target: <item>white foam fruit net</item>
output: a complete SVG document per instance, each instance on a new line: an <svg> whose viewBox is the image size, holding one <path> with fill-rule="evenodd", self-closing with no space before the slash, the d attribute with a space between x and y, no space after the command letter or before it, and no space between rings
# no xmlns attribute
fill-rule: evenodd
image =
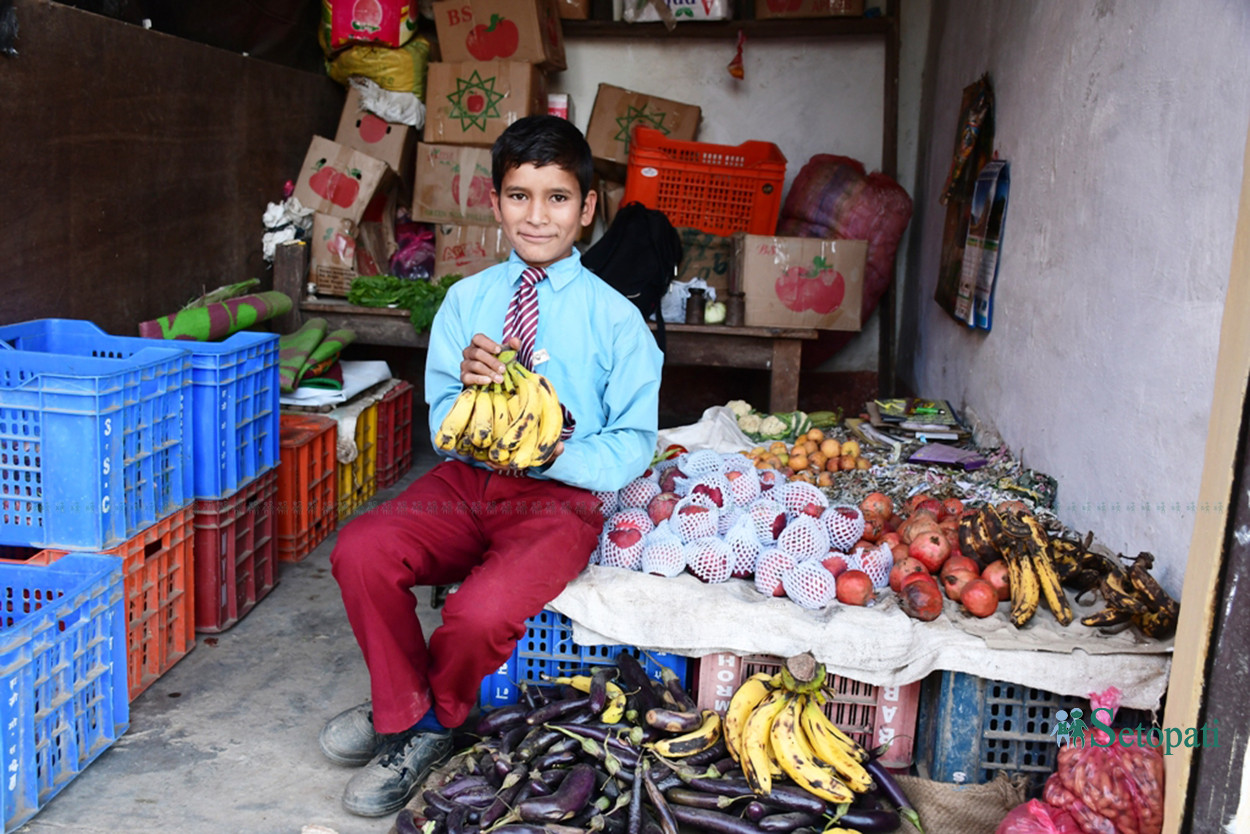
<svg viewBox="0 0 1250 834"><path fill-rule="evenodd" d="M633 508L620 509L610 517L605 524L605 529L613 529L623 527L633 527L638 529L644 534L651 532L654 528L654 524L645 509Z"/></svg>
<svg viewBox="0 0 1250 834"><path fill-rule="evenodd" d="M725 473L734 502L739 506L746 507L760 496L760 483L755 470L752 468L744 471L735 470Z"/></svg>
<svg viewBox="0 0 1250 834"><path fill-rule="evenodd" d="M731 505L730 507L720 512L718 519L718 527L717 532L723 539L731 528L745 512L742 509Z"/></svg>
<svg viewBox="0 0 1250 834"><path fill-rule="evenodd" d="M628 570L638 570L641 566L641 559L644 548L644 534L637 529L630 527L606 529L601 536L600 543L601 565Z"/></svg>
<svg viewBox="0 0 1250 834"><path fill-rule="evenodd" d="M786 516L784 507L778 502L766 497L761 497L751 504L747 511L755 529L757 539L763 544L770 545L774 543L786 525Z"/></svg>
<svg viewBox="0 0 1250 834"><path fill-rule="evenodd" d="M809 561L797 565L782 575L782 583L787 596L802 607L814 610L823 609L836 599L836 582L832 574L817 561Z"/></svg>
<svg viewBox="0 0 1250 834"><path fill-rule="evenodd" d="M663 460L656 463L650 468L650 478L658 483L661 479L665 471L676 466L679 459L675 457Z"/></svg>
<svg viewBox="0 0 1250 834"><path fill-rule="evenodd" d="M771 492L777 487L785 483L785 481L777 470L771 469L762 469L758 471L758 479L760 483L760 488L761 494L766 494Z"/></svg>
<svg viewBox="0 0 1250 834"><path fill-rule="evenodd" d="M731 453L722 453L721 457L722 461L722 469L726 474L730 471L755 471L755 461L741 453L735 452Z"/></svg>
<svg viewBox="0 0 1250 834"><path fill-rule="evenodd" d="M734 500L730 490L729 482L722 473L717 472L700 476L691 480L688 489L688 495L703 495L720 510L733 505Z"/></svg>
<svg viewBox="0 0 1250 834"><path fill-rule="evenodd" d="M829 505L829 501L824 492L814 485L801 481L791 481L785 483L777 488L777 498L785 508L788 518L792 519L801 514L809 507L815 506L821 515Z"/></svg>
<svg viewBox="0 0 1250 834"><path fill-rule="evenodd" d="M754 582L756 590L760 593L769 596L777 596L783 590L782 579L782 574L796 567L797 563L792 556L778 548L764 548L757 557Z"/></svg>
<svg viewBox="0 0 1250 834"><path fill-rule="evenodd" d="M609 518L619 509L618 495L617 491L612 491L592 491L592 494L596 496L601 502L601 511L605 519Z"/></svg>
<svg viewBox="0 0 1250 834"><path fill-rule="evenodd" d="M756 536L754 526L749 516L744 513L739 512L736 519L723 536L733 555L732 575L737 578L748 578L754 574L757 559L761 546Z"/></svg>
<svg viewBox="0 0 1250 834"><path fill-rule="evenodd" d="M638 508L645 509L652 498L660 493L661 489L657 481L653 481L647 478L640 477L633 480L619 491L619 504L621 508Z"/></svg>
<svg viewBox="0 0 1250 834"><path fill-rule="evenodd" d="M683 542L691 542L698 539L717 535L719 511L713 506L709 506L705 497L694 495L679 500L674 506L673 514L669 517L669 522Z"/></svg>
<svg viewBox="0 0 1250 834"><path fill-rule="evenodd" d="M657 526L655 530L645 538L640 567L641 572L667 577L673 577L683 572L686 566L686 559L682 541L668 528L667 521Z"/></svg>
<svg viewBox="0 0 1250 834"><path fill-rule="evenodd" d="M709 474L722 474L724 470L721 455L713 450L705 449L682 454L679 458L681 471L691 478L696 479Z"/></svg>
<svg viewBox="0 0 1250 834"><path fill-rule="evenodd" d="M686 567L700 580L707 583L719 583L727 581L732 576L733 564L733 555L728 545L718 537L713 536L698 539L687 543L685 547Z"/></svg>
<svg viewBox="0 0 1250 834"><path fill-rule="evenodd" d="M799 562L823 558L829 551L829 539L822 523L817 519L804 514L798 516L790 521L782 532L777 541L779 548L791 555Z"/></svg>
<svg viewBox="0 0 1250 834"><path fill-rule="evenodd" d="M831 505L821 516L829 536L830 546L838 550L848 551L863 535L865 528L865 520L861 510L853 505L843 504Z"/></svg>
<svg viewBox="0 0 1250 834"><path fill-rule="evenodd" d="M886 543L869 548L858 549L856 553L859 563L857 569L863 571L872 579L874 588L878 589L889 586L889 577L893 564L893 552Z"/></svg>

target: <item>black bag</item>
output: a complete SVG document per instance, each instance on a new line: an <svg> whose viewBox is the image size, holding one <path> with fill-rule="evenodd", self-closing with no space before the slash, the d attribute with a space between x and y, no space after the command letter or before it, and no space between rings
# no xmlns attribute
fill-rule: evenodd
<svg viewBox="0 0 1250 834"><path fill-rule="evenodd" d="M661 350L665 350L664 323L660 309L660 303L676 274L682 258L682 246L679 234L663 212L632 202L620 208L602 237L581 256L582 264L632 301L647 320L654 314L656 319L655 338Z"/></svg>

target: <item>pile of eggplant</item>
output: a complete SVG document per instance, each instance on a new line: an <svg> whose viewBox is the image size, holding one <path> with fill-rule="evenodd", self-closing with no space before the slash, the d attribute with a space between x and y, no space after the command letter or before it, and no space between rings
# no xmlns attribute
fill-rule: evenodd
<svg viewBox="0 0 1250 834"><path fill-rule="evenodd" d="M666 669L662 681L650 679L636 657L622 650L614 667L599 667L589 675L547 679L539 684L522 684L522 702L485 713L476 726L477 743L453 757L452 766L440 769L441 785L426 781L417 803L398 812L394 834L568 834L601 831L610 834L676 834L680 831L701 831L719 834L851 832L882 834L901 827L897 807L908 807L906 798L884 768L875 768L877 791L859 796L855 805L834 806L793 784L774 784L768 796L756 795L727 751L716 712L698 709L675 674Z"/></svg>

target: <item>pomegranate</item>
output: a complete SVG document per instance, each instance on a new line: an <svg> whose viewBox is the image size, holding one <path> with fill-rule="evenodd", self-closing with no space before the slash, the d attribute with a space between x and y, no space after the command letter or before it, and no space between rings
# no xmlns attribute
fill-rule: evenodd
<svg viewBox="0 0 1250 834"><path fill-rule="evenodd" d="M897 531L902 542L909 544L917 537L929 531L940 532L940 528L934 516L926 510L912 515L902 522Z"/></svg>
<svg viewBox="0 0 1250 834"><path fill-rule="evenodd" d="M994 614L1000 601L994 587L987 581L983 579L974 579L966 584L963 588L960 600L966 610L975 616L981 618L989 617Z"/></svg>
<svg viewBox="0 0 1250 834"><path fill-rule="evenodd" d="M931 621L935 619L941 614L943 607L943 598L935 583L930 579L913 579L902 586L900 593L900 606L905 613L914 618L923 621Z"/></svg>
<svg viewBox="0 0 1250 834"><path fill-rule="evenodd" d="M980 568L973 559L962 555L951 554L943 564L938 574L944 578L947 574L957 570L962 570L975 573L978 578L980 577Z"/></svg>
<svg viewBox="0 0 1250 834"><path fill-rule="evenodd" d="M894 563L896 564L903 559L908 557L909 546L903 543L899 543L891 547Z"/></svg>
<svg viewBox="0 0 1250 834"><path fill-rule="evenodd" d="M944 519L945 513L942 502L934 498L927 498L916 505L913 512L924 510L932 513L939 522Z"/></svg>
<svg viewBox="0 0 1250 834"><path fill-rule="evenodd" d="M937 572L950 554L950 544L940 532L926 532L913 540L909 546L909 555L918 560L932 573Z"/></svg>
<svg viewBox="0 0 1250 834"><path fill-rule="evenodd" d="M1004 601L1010 599L1009 569L1005 561L1000 559L987 566L982 573L982 579L990 583L995 590L999 601Z"/></svg>
<svg viewBox="0 0 1250 834"><path fill-rule="evenodd" d="M904 504L904 515L911 516L924 500L925 501L933 499L928 493L922 492L910 497Z"/></svg>
<svg viewBox="0 0 1250 834"><path fill-rule="evenodd" d="M884 544L892 547L897 544L901 543L901 539L896 531L885 531L877 539L877 544Z"/></svg>
<svg viewBox="0 0 1250 834"><path fill-rule="evenodd" d="M836 595L839 602L848 605L862 606L867 604L873 599L874 593L873 582L866 572L856 570L851 570L843 573L836 579Z"/></svg>
<svg viewBox="0 0 1250 834"><path fill-rule="evenodd" d="M865 528L862 538L871 542L876 542L885 530L885 521L883 517L873 514L864 514Z"/></svg>
<svg viewBox="0 0 1250 834"><path fill-rule="evenodd" d="M905 574L898 585L900 594L910 584L917 582L924 582L930 584L936 589L940 590L937 578L925 571L922 572Z"/></svg>
<svg viewBox="0 0 1250 834"><path fill-rule="evenodd" d="M891 569L889 577L889 585L896 593L900 590L901 582L910 574L928 574L921 562L905 555L901 560L897 560Z"/></svg>
<svg viewBox="0 0 1250 834"><path fill-rule="evenodd" d="M888 496L880 492L874 492L867 495L861 502L859 506L865 516L875 515L887 520L893 513L893 502Z"/></svg>
<svg viewBox="0 0 1250 834"><path fill-rule="evenodd" d="M946 595L950 599L956 602L960 602L962 592L968 583L979 578L978 574L974 571L959 569L948 572L943 572L941 576L941 582Z"/></svg>
<svg viewBox="0 0 1250 834"><path fill-rule="evenodd" d="M946 516L956 518L962 515L964 508L963 502L959 499L954 497L948 497L942 501L943 510Z"/></svg>

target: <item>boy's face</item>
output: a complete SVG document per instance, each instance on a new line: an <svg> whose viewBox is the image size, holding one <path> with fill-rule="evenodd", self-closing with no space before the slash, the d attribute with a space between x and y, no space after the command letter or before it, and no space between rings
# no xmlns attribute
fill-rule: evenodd
<svg viewBox="0 0 1250 834"><path fill-rule="evenodd" d="M541 166L526 163L509 170L503 175L501 191L491 193L492 207L505 235L521 259L531 266L545 267L568 256L583 227L593 221L596 194L592 191L584 199L575 174L553 164Z"/></svg>

